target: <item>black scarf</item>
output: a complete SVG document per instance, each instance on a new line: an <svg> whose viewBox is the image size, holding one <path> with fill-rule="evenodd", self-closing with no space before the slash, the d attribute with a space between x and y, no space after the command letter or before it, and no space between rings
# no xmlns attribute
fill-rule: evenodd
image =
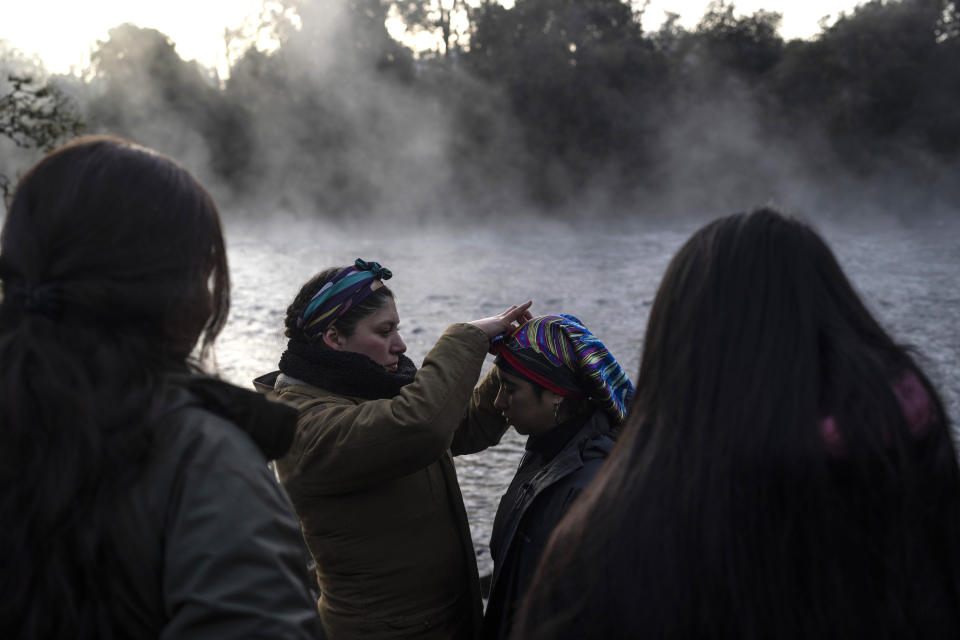
<svg viewBox="0 0 960 640"><path fill-rule="evenodd" d="M403 386L413 381L417 368L409 358L400 354L397 372L389 371L366 355L354 352L332 350L301 342L290 341L279 362L279 370L285 374L334 393L367 399L392 398L398 394Z"/></svg>

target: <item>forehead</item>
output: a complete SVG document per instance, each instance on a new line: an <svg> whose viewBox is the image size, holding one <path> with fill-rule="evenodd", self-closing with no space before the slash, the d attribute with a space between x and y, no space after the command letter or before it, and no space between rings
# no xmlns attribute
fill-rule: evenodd
<svg viewBox="0 0 960 640"><path fill-rule="evenodd" d="M358 324L372 325L376 325L388 323L395 324L399 324L399 317L394 300L388 297L380 307L374 312L368 316L364 317Z"/></svg>
<svg viewBox="0 0 960 640"><path fill-rule="evenodd" d="M534 386L529 381L522 377L506 371L502 368L498 366L497 368L497 374L502 382L508 384L520 387L525 386Z"/></svg>

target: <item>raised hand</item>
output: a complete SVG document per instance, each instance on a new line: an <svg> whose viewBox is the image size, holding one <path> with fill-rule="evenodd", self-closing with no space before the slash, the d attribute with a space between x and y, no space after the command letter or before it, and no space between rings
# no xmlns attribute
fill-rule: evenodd
<svg viewBox="0 0 960 640"><path fill-rule="evenodd" d="M532 315L529 311L532 301L529 300L521 304L511 306L506 310L498 315L471 321L470 323L484 331L488 339L492 339L498 335L512 331L521 324L531 319Z"/></svg>

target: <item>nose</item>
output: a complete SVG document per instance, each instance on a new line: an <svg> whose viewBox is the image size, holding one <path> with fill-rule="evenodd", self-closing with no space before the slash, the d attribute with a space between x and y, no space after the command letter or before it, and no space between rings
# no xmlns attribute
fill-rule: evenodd
<svg viewBox="0 0 960 640"><path fill-rule="evenodd" d="M391 346L391 353L400 354L404 353L407 348L405 343L399 333L397 333Z"/></svg>

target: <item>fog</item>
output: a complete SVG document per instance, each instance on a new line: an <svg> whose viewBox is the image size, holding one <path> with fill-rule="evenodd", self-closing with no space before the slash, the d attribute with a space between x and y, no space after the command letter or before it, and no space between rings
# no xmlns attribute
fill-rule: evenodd
<svg viewBox="0 0 960 640"><path fill-rule="evenodd" d="M669 257L701 222L716 216L768 204L812 220L834 247L866 301L899 341L916 345L955 419L960 405L955 381L960 373L959 299L954 281L960 265L960 180L959 68L957 23L924 15L920 2L871 3L808 42L785 42L777 36L775 15L740 16L721 4L693 32L667 25L654 34L631 22L628 4L608 1L600 18L577 13L575 1L527 0L508 10L492 3L474 15L468 47L416 55L390 38L383 24L391 3L374 0L292 0L271 4L256 29L273 32L281 46L271 53L236 46L228 79L178 56L173 42L156 30L119 25L93 55L93 66L79 77L48 77L37 62L0 47L0 97L8 91L7 73L29 72L68 98L89 132L118 133L171 155L193 171L216 197L226 223L235 302L217 353L220 374L241 385L275 366L284 345L280 329L284 308L311 273L361 256L390 266L410 355L418 364L447 324L497 312L509 304L534 297L536 313L565 312L582 317L635 377L649 304ZM470 457L458 465L483 569L492 513L523 445L513 436L487 457ZM14 179L42 153L0 134L0 173Z"/></svg>
<svg viewBox="0 0 960 640"><path fill-rule="evenodd" d="M960 188L954 179L960 159L960 123L951 113L950 74L957 71L943 61L957 50L958 36L944 37L945 22L924 18L920 3L905 0L856 13L828 27L812 41L785 42L776 34L777 16L763 12L742 17L730 5L714 4L692 32L668 23L658 33L645 33L625 3L609 2L601 18L539 0L476 11L464 46L445 52L413 52L391 39L383 23L393 3L379 0L290 0L270 3L253 31L272 33L281 46L267 53L234 42L229 78L178 57L174 42L156 30L119 25L94 53L92 66L80 77L52 78L50 82L72 98L89 131L119 133L177 157L208 185L228 219L285 216L319 221L374 220L384 224L484 224L530 215L555 219L601 220L703 218L768 203L816 219L934 221L955 218ZM881 41L898 34L900 76L868 72L889 62ZM27 163L4 153L0 171L12 176ZM922 84L912 79L915 68L928 71ZM925 43L939 33L935 50Z"/></svg>

